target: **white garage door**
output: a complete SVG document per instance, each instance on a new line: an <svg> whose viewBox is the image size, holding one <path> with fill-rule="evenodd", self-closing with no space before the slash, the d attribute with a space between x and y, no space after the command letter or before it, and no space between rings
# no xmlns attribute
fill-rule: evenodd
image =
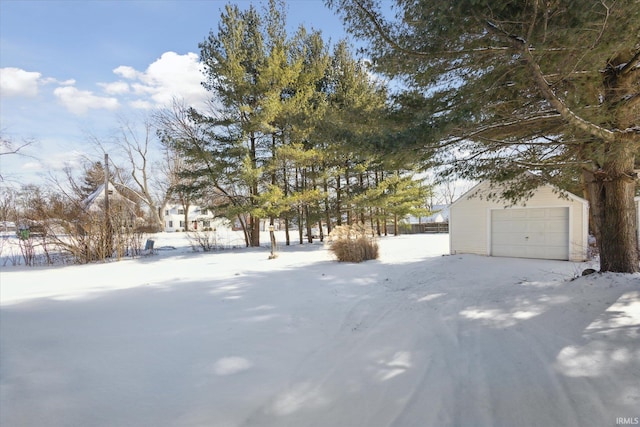
<svg viewBox="0 0 640 427"><path fill-rule="evenodd" d="M504 209L491 211L491 255L497 256L565 260L569 260L569 207L561 208L538 208Z"/></svg>

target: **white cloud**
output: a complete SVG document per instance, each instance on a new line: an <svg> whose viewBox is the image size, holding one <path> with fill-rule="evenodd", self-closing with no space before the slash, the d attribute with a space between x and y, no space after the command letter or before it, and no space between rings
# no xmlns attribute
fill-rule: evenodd
<svg viewBox="0 0 640 427"><path fill-rule="evenodd" d="M21 164L21 171L28 173L40 173L56 171L61 171L66 168L77 169L81 167L82 163L82 159L87 158L87 153L84 153L77 150L65 150L61 151L59 149L55 152L49 153L41 159L37 160L28 161Z"/></svg>
<svg viewBox="0 0 640 427"><path fill-rule="evenodd" d="M120 66L112 70L115 74L127 79L136 79L138 76L138 72L133 68L129 66Z"/></svg>
<svg viewBox="0 0 640 427"><path fill-rule="evenodd" d="M59 87L54 90L54 94L68 110L75 114L84 114L90 109L101 109L114 110L119 107L118 99L113 97L103 97L95 95L92 92L79 90L72 86L66 86L62 87Z"/></svg>
<svg viewBox="0 0 640 427"><path fill-rule="evenodd" d="M40 86L54 84L58 86L52 91L61 104L74 114L86 114L89 110L100 109L115 110L125 103L136 109L149 109L170 105L175 98L186 105L198 108L205 107L211 95L200 85L204 78L197 53L189 53L182 55L172 52L165 52L143 71L139 71L130 66L122 65L113 69L113 73L121 78L117 81L98 83L102 93L78 89L74 79L61 80L51 77L44 77L38 72L31 72L16 68L0 68L0 88L3 96L21 96L34 97L38 95Z"/></svg>
<svg viewBox="0 0 640 427"><path fill-rule="evenodd" d="M151 102L143 100L137 100L130 102L130 104L133 108L145 110L149 110L154 108L154 104Z"/></svg>
<svg viewBox="0 0 640 427"><path fill-rule="evenodd" d="M194 53L188 53L184 55L180 55L174 52L166 52L143 72L138 71L128 66L120 66L113 70L116 75L135 81L131 86L132 92L143 98L130 103L135 107L149 109L150 102L157 106L167 106L175 99L183 100L185 104L197 107L203 107L211 95L200 85L204 78L198 56Z"/></svg>
<svg viewBox="0 0 640 427"><path fill-rule="evenodd" d="M39 172L44 170L43 164L37 161L28 161L22 164L22 170L28 172Z"/></svg>
<svg viewBox="0 0 640 427"><path fill-rule="evenodd" d="M232 375L250 369L253 365L250 361L244 358L240 357L226 357L218 360L213 366L212 372L220 376Z"/></svg>
<svg viewBox="0 0 640 427"><path fill-rule="evenodd" d="M128 93L130 91L129 84L125 82L121 81L110 83L98 83L99 86L103 87L105 93L115 95Z"/></svg>
<svg viewBox="0 0 640 427"><path fill-rule="evenodd" d="M47 170L61 170L65 168L80 168L84 159L85 159L89 156L87 153L77 150L66 150L62 152L51 155L45 162Z"/></svg>
<svg viewBox="0 0 640 427"><path fill-rule="evenodd" d="M134 83L130 86L132 86L134 92L138 95L147 96L151 96L156 90L156 88L142 83Z"/></svg>
<svg viewBox="0 0 640 427"><path fill-rule="evenodd" d="M70 79L62 81L59 80L52 77L48 77L40 80L41 85L42 84L48 84L53 83L62 86L70 86L75 85L76 81L75 79Z"/></svg>
<svg viewBox="0 0 640 427"><path fill-rule="evenodd" d="M35 97L38 93L38 86L42 75L38 72L30 72L22 69L10 67L0 68L0 92L3 97L18 96Z"/></svg>

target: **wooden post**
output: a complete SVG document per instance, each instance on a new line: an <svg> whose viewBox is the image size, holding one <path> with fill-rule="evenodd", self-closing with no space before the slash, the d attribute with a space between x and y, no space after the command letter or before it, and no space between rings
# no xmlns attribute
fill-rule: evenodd
<svg viewBox="0 0 640 427"><path fill-rule="evenodd" d="M276 249L276 241L274 231L275 230L274 225L269 225L269 229L271 248L271 252L269 258L269 259L273 259L277 258Z"/></svg>
<svg viewBox="0 0 640 427"><path fill-rule="evenodd" d="M109 193L109 182L110 178L109 173L109 165L108 154L105 153L104 158L104 173L105 177L104 186L105 196L104 200L105 228L104 238L105 238L104 246L105 250L104 257L111 257L113 250L113 229L110 216Z"/></svg>

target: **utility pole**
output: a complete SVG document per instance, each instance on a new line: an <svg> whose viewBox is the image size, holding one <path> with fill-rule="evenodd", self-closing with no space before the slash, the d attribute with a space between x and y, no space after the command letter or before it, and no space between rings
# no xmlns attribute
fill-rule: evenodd
<svg viewBox="0 0 640 427"><path fill-rule="evenodd" d="M110 179L109 174L109 165L108 154L105 153L104 158L104 173L105 177L104 188L105 195L104 200L105 227L104 234L105 241L104 242L105 254L104 252L105 257L111 257L113 250L113 229L110 216L109 195L109 183Z"/></svg>

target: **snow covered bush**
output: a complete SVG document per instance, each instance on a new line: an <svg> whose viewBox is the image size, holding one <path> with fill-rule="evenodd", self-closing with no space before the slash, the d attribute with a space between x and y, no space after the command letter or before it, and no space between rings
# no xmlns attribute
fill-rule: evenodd
<svg viewBox="0 0 640 427"><path fill-rule="evenodd" d="M329 249L337 258L341 262L360 262L373 259L377 259L379 255L378 244L374 239L372 233L361 224L356 224L352 225L345 225L334 228L331 232L328 238Z"/></svg>

